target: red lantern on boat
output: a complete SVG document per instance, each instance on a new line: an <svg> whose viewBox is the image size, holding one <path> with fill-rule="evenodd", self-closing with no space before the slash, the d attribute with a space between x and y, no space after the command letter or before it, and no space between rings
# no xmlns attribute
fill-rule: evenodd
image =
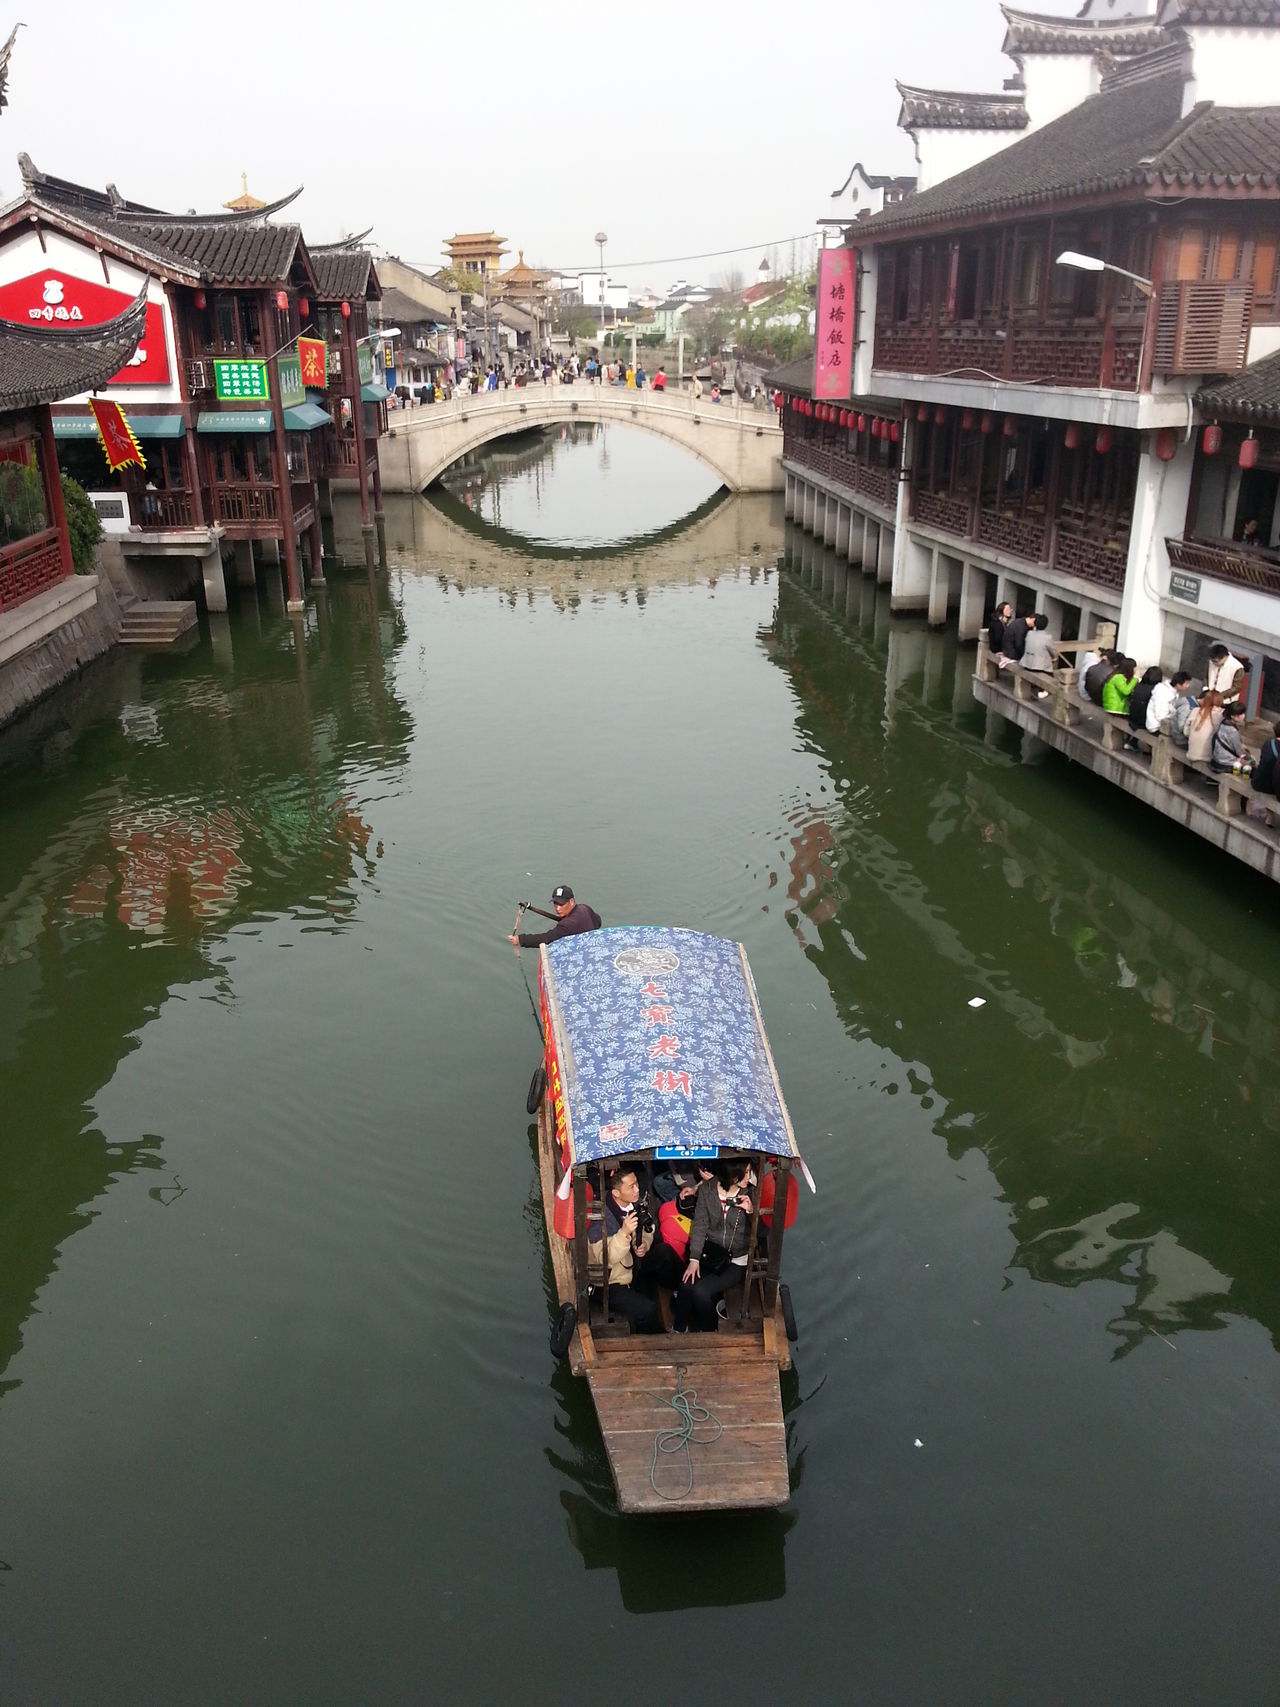
<svg viewBox="0 0 1280 1707"><path fill-rule="evenodd" d="M1177 434L1175 428L1166 427L1159 430L1156 435L1155 448L1157 458L1163 462L1170 462L1176 454L1177 444Z"/></svg>
<svg viewBox="0 0 1280 1707"><path fill-rule="evenodd" d="M867 427L867 418L865 413L860 413L857 417L857 430L861 432L865 431Z"/></svg>
<svg viewBox="0 0 1280 1707"><path fill-rule="evenodd" d="M1018 424L1017 417L1012 415L1007 415L1004 420L1002 429L1004 437L1010 438L1016 435Z"/></svg>
<svg viewBox="0 0 1280 1707"><path fill-rule="evenodd" d="M205 290L196 290L194 299L195 307L200 311L204 311L207 307L207 296Z"/></svg>
<svg viewBox="0 0 1280 1707"><path fill-rule="evenodd" d="M930 406L926 403L921 402L917 407L917 421L923 424L928 421L930 413Z"/></svg>
<svg viewBox="0 0 1280 1707"><path fill-rule="evenodd" d="M305 295L299 299L299 311L301 319L305 321L310 316L310 307L309 300Z"/></svg>
<svg viewBox="0 0 1280 1707"><path fill-rule="evenodd" d="M900 439L900 424L896 421L888 423L888 437L892 443L897 443Z"/></svg>
<svg viewBox="0 0 1280 1707"><path fill-rule="evenodd" d="M1113 433L1111 427L1103 426L1098 431L1095 443L1095 449L1100 454L1106 454L1110 452L1113 442Z"/></svg>
<svg viewBox="0 0 1280 1707"><path fill-rule="evenodd" d="M1078 448L1080 441L1080 425L1076 422L1069 422L1066 426L1064 436L1065 447L1070 450Z"/></svg>
<svg viewBox="0 0 1280 1707"><path fill-rule="evenodd" d="M1258 459L1259 443L1250 431L1250 436L1241 442L1238 459L1239 465L1242 469L1251 469L1255 467Z"/></svg>
<svg viewBox="0 0 1280 1707"><path fill-rule="evenodd" d="M1205 428L1202 440L1202 447L1205 455L1216 455L1221 449L1223 436L1221 428L1216 424L1211 424Z"/></svg>
<svg viewBox="0 0 1280 1707"><path fill-rule="evenodd" d="M289 305L289 299L286 291L282 289L276 293L276 307L282 313L287 312Z"/></svg>
<svg viewBox="0 0 1280 1707"><path fill-rule="evenodd" d="M341 315L343 319L349 319L351 314L351 309L349 301L345 299L341 301L340 309Z"/></svg>
<svg viewBox="0 0 1280 1707"><path fill-rule="evenodd" d="M569 1194L563 1198L556 1196L553 1209L553 1227L558 1236L567 1240L574 1237L575 1225L573 1193L571 1189ZM594 1192L589 1180L585 1184L586 1203L590 1204L594 1199Z"/></svg>
<svg viewBox="0 0 1280 1707"><path fill-rule="evenodd" d="M773 1167L769 1167L762 1178L760 1189L759 1217L767 1226L772 1226L776 1191L777 1170ZM788 1230L794 1223L798 1214L799 1184L795 1172L790 1171L787 1178L783 1215L783 1228Z"/></svg>
<svg viewBox="0 0 1280 1707"><path fill-rule="evenodd" d="M989 434L993 431L995 423L995 418L993 413L989 412L984 412L981 419L980 429L983 434Z"/></svg>

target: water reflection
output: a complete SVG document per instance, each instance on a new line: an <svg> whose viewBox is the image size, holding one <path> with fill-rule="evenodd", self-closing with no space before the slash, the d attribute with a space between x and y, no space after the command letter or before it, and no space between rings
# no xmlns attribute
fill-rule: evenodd
<svg viewBox="0 0 1280 1707"><path fill-rule="evenodd" d="M1280 1196L1280 1118L1267 1085L1277 1046L1277 979L1265 943L1242 931L1232 898L1203 878L1213 863L1190 838L1180 846L1104 788L1057 765L1051 790L1039 785L1013 734L984 727L961 688L970 655L919 625L882 626L883 591L856 571L843 581L831 553L790 537L774 620L760 644L795 687L800 732L830 773L830 802L792 804L785 869L788 918L829 985L848 1032L885 1051L875 1089L916 1098L957 1162L977 1146L1005 1194L1016 1247L1009 1264L1058 1287L1108 1279L1130 1295L1111 1327L1121 1356L1146 1334L1222 1326L1224 1310L1249 1312L1280 1336L1280 1278L1266 1205Z"/></svg>

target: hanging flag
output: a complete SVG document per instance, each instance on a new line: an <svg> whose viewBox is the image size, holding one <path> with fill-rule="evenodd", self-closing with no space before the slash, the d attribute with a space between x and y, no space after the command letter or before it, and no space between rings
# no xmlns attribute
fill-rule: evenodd
<svg viewBox="0 0 1280 1707"><path fill-rule="evenodd" d="M325 390L327 382L327 352L324 340L300 337L296 344L301 365L303 384L307 388Z"/></svg>
<svg viewBox="0 0 1280 1707"><path fill-rule="evenodd" d="M110 471L114 472L133 464L145 470L146 464L142 451L119 404L113 401L90 397L89 406L96 422Z"/></svg>

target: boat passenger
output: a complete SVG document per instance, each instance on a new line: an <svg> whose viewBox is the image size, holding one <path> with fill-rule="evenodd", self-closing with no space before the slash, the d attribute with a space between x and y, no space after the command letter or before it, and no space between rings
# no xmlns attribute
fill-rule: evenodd
<svg viewBox="0 0 1280 1707"><path fill-rule="evenodd" d="M692 1318L697 1331L717 1331L717 1303L729 1288L744 1279L748 1260L753 1204L749 1191L751 1172L749 1160L725 1159L716 1164L716 1177L699 1187L690 1234L689 1259L674 1305L674 1325L677 1331L687 1331Z"/></svg>
<svg viewBox="0 0 1280 1707"><path fill-rule="evenodd" d="M511 935L508 940L518 947L536 947L565 937L584 933L601 928L602 920L595 910L583 903L576 903L572 888L562 884L554 890L551 898L557 921L546 931L537 933L523 932Z"/></svg>
<svg viewBox="0 0 1280 1707"><path fill-rule="evenodd" d="M662 1319L658 1303L635 1289L633 1282L654 1241L655 1233L641 1230L636 1206L641 1192L635 1166L624 1164L614 1172L604 1199L604 1221L606 1229L609 1279L608 1302L610 1312L627 1320L637 1333L654 1333L662 1331ZM594 1241L598 1257L601 1240Z"/></svg>

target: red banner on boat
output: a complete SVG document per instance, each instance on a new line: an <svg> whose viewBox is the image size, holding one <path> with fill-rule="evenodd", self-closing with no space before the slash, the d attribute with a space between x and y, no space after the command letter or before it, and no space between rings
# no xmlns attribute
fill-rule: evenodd
<svg viewBox="0 0 1280 1707"><path fill-rule="evenodd" d="M145 457L119 405L113 401L92 397L89 401L89 408L95 419L109 468L113 473L125 467L135 465L145 470Z"/></svg>
<svg viewBox="0 0 1280 1707"><path fill-rule="evenodd" d="M847 400L852 396L857 317L857 283L856 250L831 248L820 250L815 333L815 368L813 394L819 400Z"/></svg>

